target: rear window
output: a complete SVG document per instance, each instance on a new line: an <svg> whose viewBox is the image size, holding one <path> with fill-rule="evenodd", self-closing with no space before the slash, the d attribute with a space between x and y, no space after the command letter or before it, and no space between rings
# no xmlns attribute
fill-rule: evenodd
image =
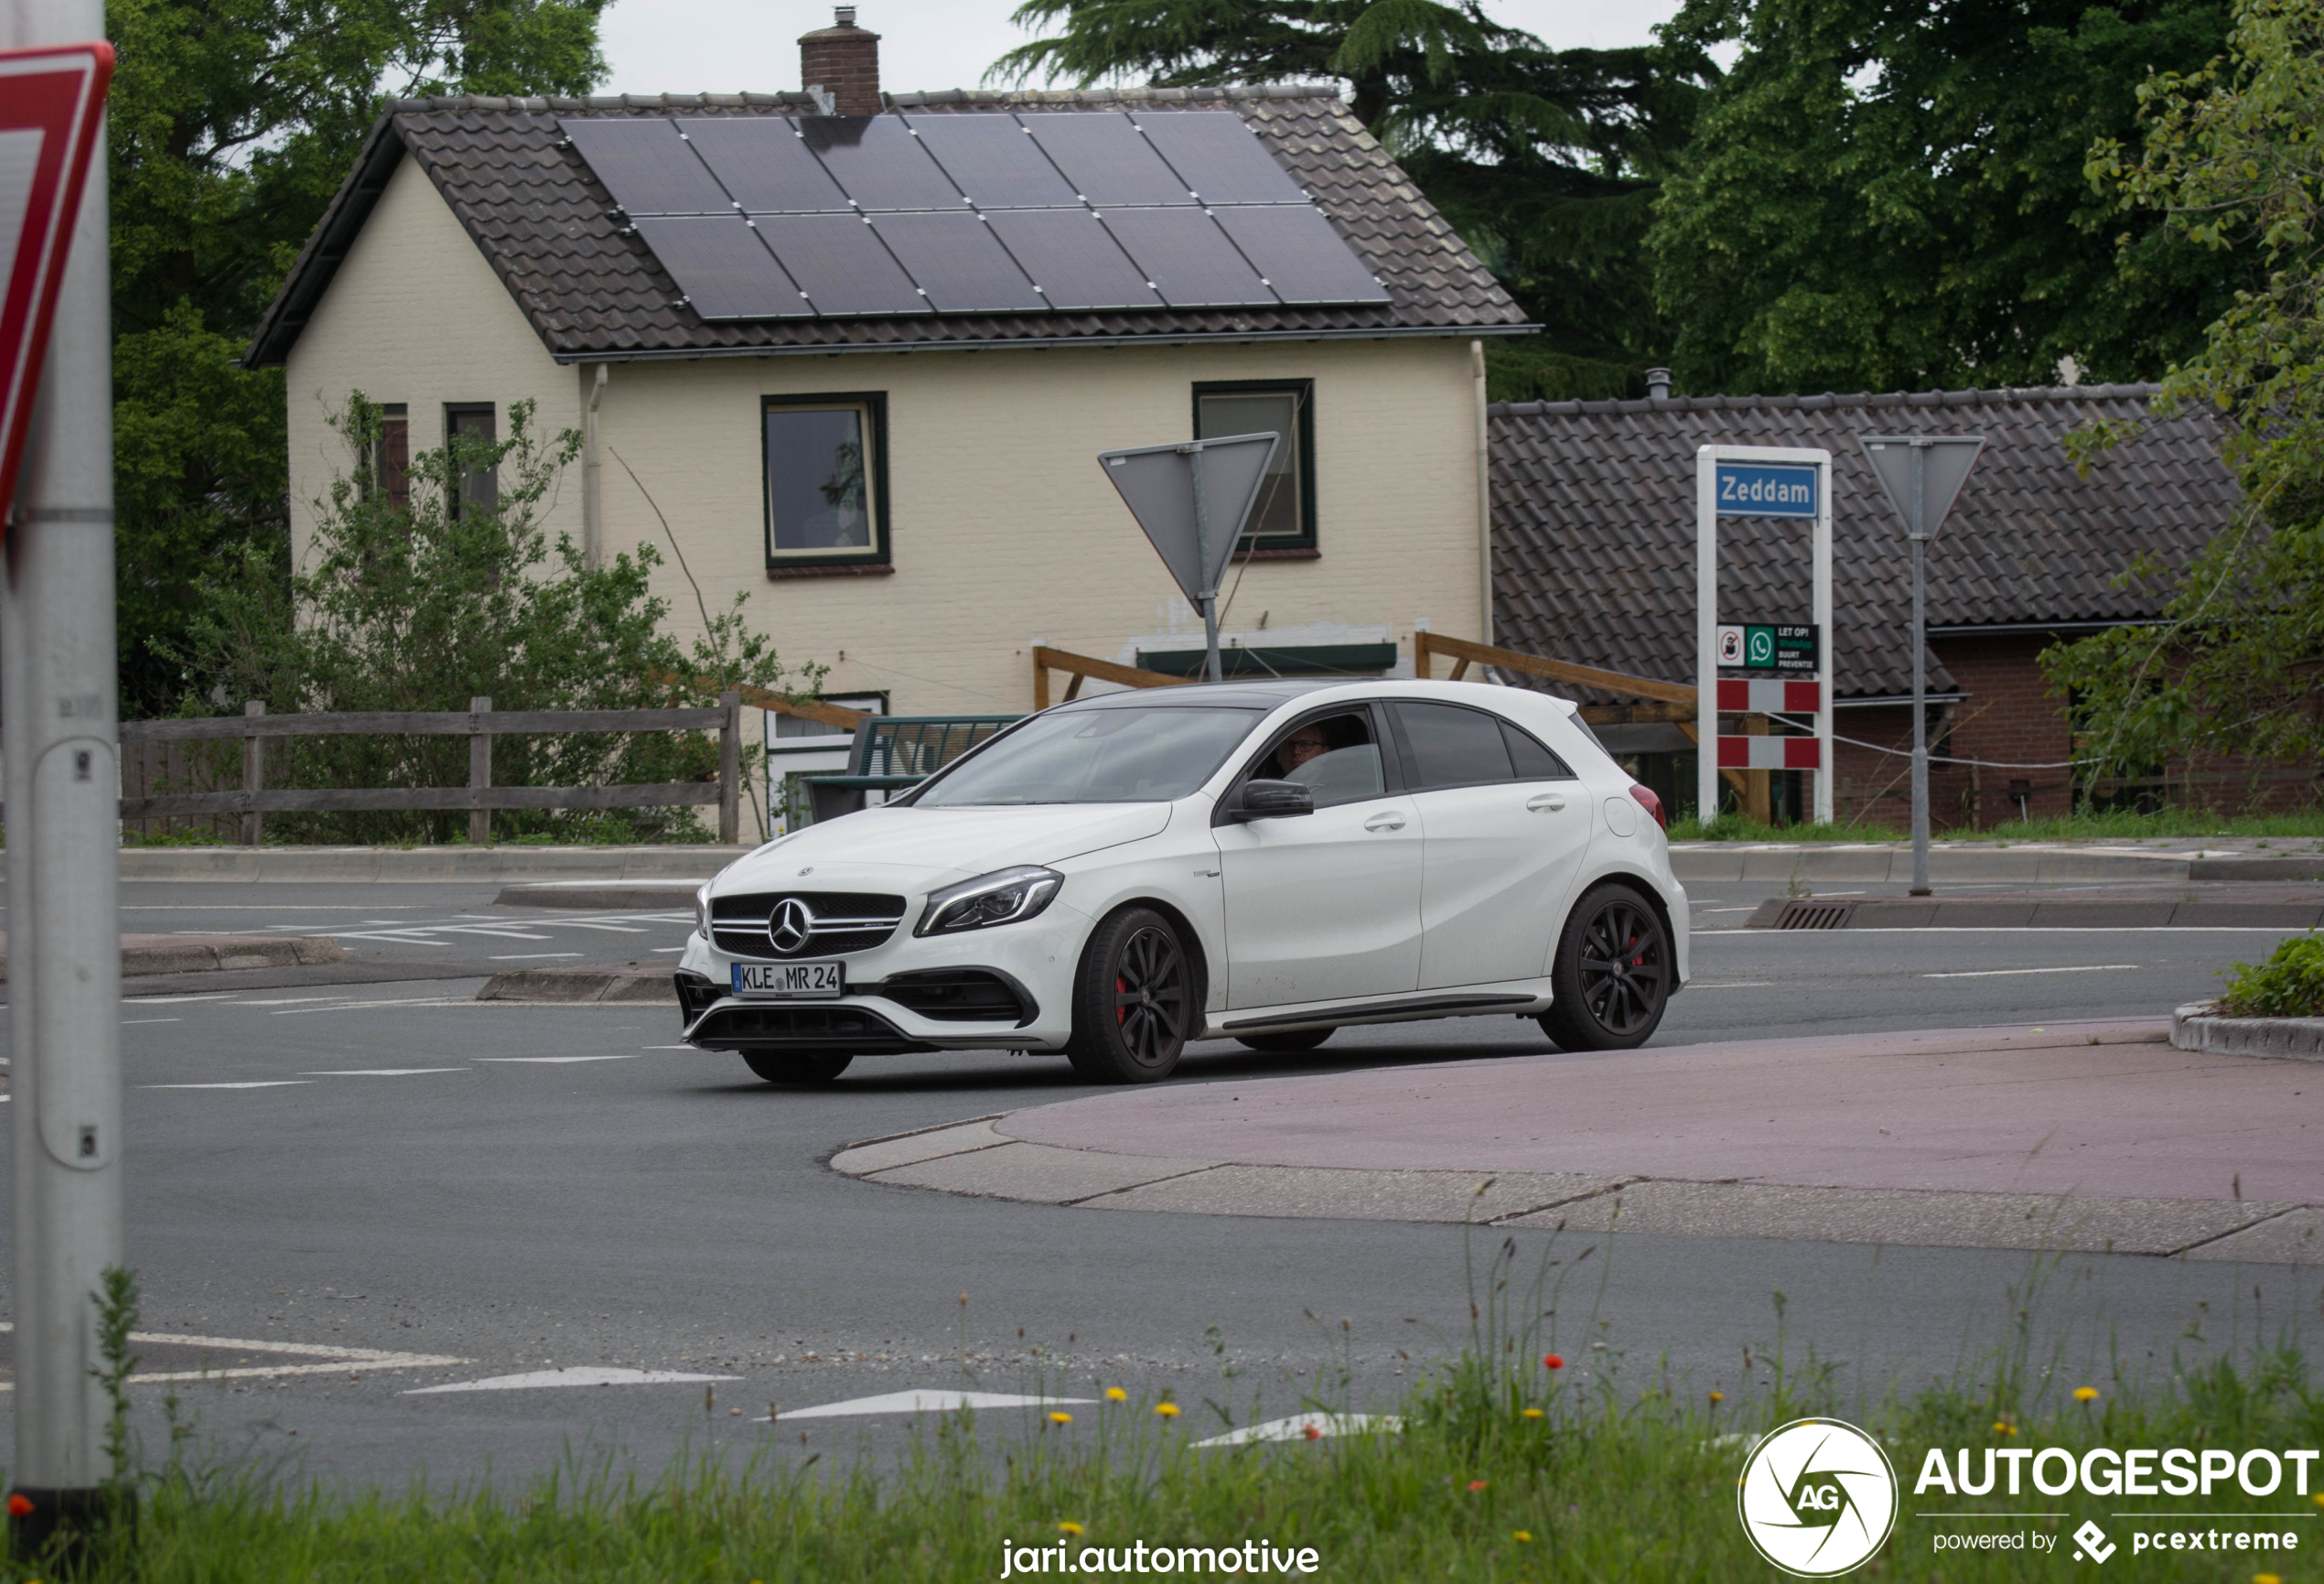
<svg viewBox="0 0 2324 1584"><path fill-rule="evenodd" d="M1514 779L1512 755L1497 717L1482 712L1452 706L1398 702L1394 707L1408 749L1415 790L1509 781Z"/></svg>

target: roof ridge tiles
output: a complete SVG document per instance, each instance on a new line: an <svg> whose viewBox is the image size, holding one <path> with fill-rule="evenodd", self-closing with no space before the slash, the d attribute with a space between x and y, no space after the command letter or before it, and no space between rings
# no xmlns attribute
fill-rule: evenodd
<svg viewBox="0 0 2324 1584"><path fill-rule="evenodd" d="M1209 86L1070 89L950 89L891 92L882 96L890 111L941 104L1006 105L1055 103L1122 105L1281 100L1322 100L1336 105L1345 103L1339 87L1327 83L1268 83ZM388 114L443 113L462 111L572 112L699 108L707 105L730 106L812 107L817 102L811 94L796 91L766 92L742 91L571 96L425 95L390 98L383 107Z"/></svg>
<svg viewBox="0 0 2324 1584"><path fill-rule="evenodd" d="M1492 404L1490 410L1497 416L1584 416L1702 412L1772 411L1828 411L1853 408L1924 408L2116 401L2151 397L2162 388L2155 383L2125 383L2059 386L2003 387L1931 392L1675 396L1662 398L1547 401Z"/></svg>

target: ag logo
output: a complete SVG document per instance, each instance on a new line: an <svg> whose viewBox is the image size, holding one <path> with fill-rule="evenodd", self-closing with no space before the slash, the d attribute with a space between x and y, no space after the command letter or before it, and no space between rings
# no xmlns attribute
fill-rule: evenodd
<svg viewBox="0 0 2324 1584"><path fill-rule="evenodd" d="M1759 1441L1748 1459L1738 1483L1738 1512L1748 1536L1765 1559L1785 1572L1806 1578L1830 1578L1858 1568L1877 1551L1891 1531L1897 1506L1897 1481L1884 1450L1867 1433L1836 1419L1801 1419L1781 1427Z"/></svg>

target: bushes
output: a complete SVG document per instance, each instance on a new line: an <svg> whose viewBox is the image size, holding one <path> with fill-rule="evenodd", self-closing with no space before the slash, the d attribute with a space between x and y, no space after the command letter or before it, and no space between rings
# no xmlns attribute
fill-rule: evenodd
<svg viewBox="0 0 2324 1584"><path fill-rule="evenodd" d="M2239 1017L2324 1017L2324 940L2312 930L2307 934L2286 939L2263 964L2234 964L2227 972L2228 985L2218 1004L2221 1013Z"/></svg>

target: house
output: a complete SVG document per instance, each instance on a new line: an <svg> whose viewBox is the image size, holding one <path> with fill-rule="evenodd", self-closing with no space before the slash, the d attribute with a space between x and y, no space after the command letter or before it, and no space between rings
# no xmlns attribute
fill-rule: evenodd
<svg viewBox="0 0 2324 1584"><path fill-rule="evenodd" d="M247 361L286 369L293 502L311 501L354 465L327 422L354 389L389 407L392 446L414 455L457 431L503 436L512 404L533 401L543 430L585 429L588 456L550 519L595 556L649 542L665 557L656 589L682 621L736 595L789 662L829 665L828 694L876 699L891 714L1020 712L1033 706L1033 646L1181 672L1202 628L1102 473L1100 450L1273 428L1285 438L1232 575L1222 625L1243 669L1375 673L1408 668L1415 627L1479 631L1487 620L1483 337L1528 333L1520 310L1329 87L1007 93L882 93L877 41L843 6L838 25L802 39L804 92L570 99L447 98L392 101L257 332Z"/></svg>
<svg viewBox="0 0 2324 1584"><path fill-rule="evenodd" d="M1909 820L1911 673L1910 546L1856 439L1873 434L1979 434L1987 444L1926 560L1927 687L1931 753L1985 764L1931 764L1931 819L1941 825L1981 825L2064 813L2081 802L2192 796L2241 804L2254 790L2278 800L2312 801L2318 787L2308 772L2240 765L2170 766L2127 784L2086 785L2067 764L2078 751L2064 700L2050 692L2037 656L2057 641L2158 617L2170 577L2124 578L2142 556L2172 573L2230 520L2239 491L2219 459L2221 420L2203 409L2164 419L2147 411L2153 386L2116 385L1872 395L1689 398L1502 404L1490 409L1497 643L1513 650L1672 682L1695 681L1695 447L1710 444L1821 447L1833 454L1835 728L1835 817L1899 825ZM1727 518L1720 523L1720 619L1735 622L1807 620L1810 568L1804 525L1771 518ZM1694 803L1694 745L1663 711L1606 695L1591 696L1602 738L1667 799ZM2096 420L2130 427L2136 435L2079 473L2063 447L2069 433ZM1770 772L1770 814L1801 818L1801 772Z"/></svg>

